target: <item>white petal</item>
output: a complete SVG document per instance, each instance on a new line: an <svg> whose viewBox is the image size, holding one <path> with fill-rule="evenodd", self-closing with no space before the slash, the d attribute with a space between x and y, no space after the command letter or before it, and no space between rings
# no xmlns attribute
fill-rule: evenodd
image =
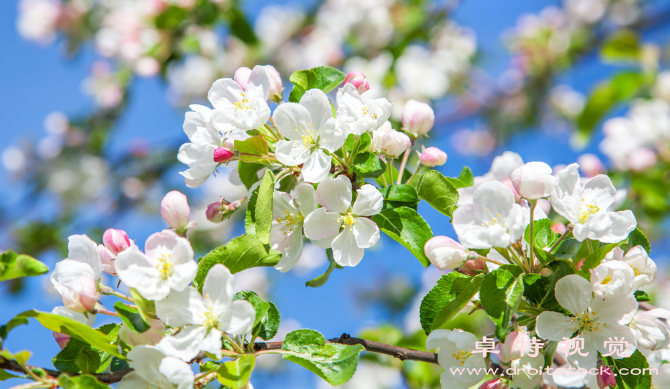
<svg viewBox="0 0 670 389"><path fill-rule="evenodd" d="M537 317L536 326L536 330L539 337L546 339L557 341L561 341L565 338L570 338L575 331L573 322L571 324L571 318L557 312L549 311L544 311Z"/></svg>
<svg viewBox="0 0 670 389"><path fill-rule="evenodd" d="M253 69L249 77L249 83L247 87L247 94L249 94L262 99L267 100L269 96L270 86L270 81L268 76L267 71L265 66L257 65Z"/></svg>
<svg viewBox="0 0 670 389"><path fill-rule="evenodd" d="M557 182L552 192L551 199L552 208L558 213L567 219L573 224L577 224L580 212L581 196L581 189L579 171L579 164L571 164L557 174Z"/></svg>
<svg viewBox="0 0 670 389"><path fill-rule="evenodd" d="M167 357L162 359L158 371L166 377L171 384L175 385L177 389L188 389L192 388L194 378L194 374L189 365L175 358Z"/></svg>
<svg viewBox="0 0 670 389"><path fill-rule="evenodd" d="M127 356L131 368L135 369L135 372L147 381L159 386L161 381L165 380L165 378L159 371L158 372L161 360L165 357L164 353L155 347L151 346L136 346L128 352Z"/></svg>
<svg viewBox="0 0 670 389"><path fill-rule="evenodd" d="M475 206L472 204L467 204L458 207L453 214L452 223L459 240L465 247L475 249L482 249L491 248L492 246L486 238L488 235L487 231L488 227L482 224L475 211Z"/></svg>
<svg viewBox="0 0 670 389"><path fill-rule="evenodd" d="M302 169L302 174L305 180L305 181L315 183L321 182L325 178L326 178L331 168L332 157L326 154L320 149L315 149L309 156Z"/></svg>
<svg viewBox="0 0 670 389"><path fill-rule="evenodd" d="M613 296L603 299L597 296L593 300L591 304L591 310L597 312L593 319L595 320L610 323L617 323L623 325L627 325L633 318L638 308L638 303L635 297L631 294L626 296Z"/></svg>
<svg viewBox="0 0 670 389"><path fill-rule="evenodd" d="M139 388L146 389L162 389L162 387L147 381L134 371L132 371L128 374L124 375L118 386L118 389L135 389Z"/></svg>
<svg viewBox="0 0 670 389"><path fill-rule="evenodd" d="M215 313L219 313L230 309L235 293L235 281L234 277L228 268L221 264L216 264L208 272L205 279L202 290L203 300L207 306L213 307Z"/></svg>
<svg viewBox="0 0 670 389"><path fill-rule="evenodd" d="M155 302L157 315L168 325L174 327L181 327L190 324L202 324L201 316L206 310L203 304L202 297L195 289L191 287L183 291L171 291L167 298Z"/></svg>
<svg viewBox="0 0 670 389"><path fill-rule="evenodd" d="M279 162L289 166L296 166L305 163L310 156L310 152L304 145L303 141L289 141L281 140L277 142L275 154Z"/></svg>
<svg viewBox="0 0 670 389"><path fill-rule="evenodd" d="M450 343L449 338L452 331L444 329L436 329L429 334L426 340L426 350L430 350L434 349L439 348Z"/></svg>
<svg viewBox="0 0 670 389"><path fill-rule="evenodd" d="M194 259L194 253L189 241L187 239L179 237L173 250L171 259L173 266L173 273L168 280L171 288L175 290L183 290L189 286L197 274L197 264Z"/></svg>
<svg viewBox="0 0 670 389"><path fill-rule="evenodd" d="M310 124L312 119L308 110L302 105L294 103L284 103L275 109L273 116L273 119L280 133L289 140L302 142L302 135L304 135L304 130L312 128Z"/></svg>
<svg viewBox="0 0 670 389"><path fill-rule="evenodd" d="M327 150L332 153L336 151L341 148L344 143L345 139L344 133L342 131L337 125L337 119L331 118L324 124L319 128L318 133L319 138L318 143L319 147Z"/></svg>
<svg viewBox="0 0 670 389"><path fill-rule="evenodd" d="M353 231L348 228L344 228L342 232L332 241L333 257L335 262L341 266L355 266L360 262L364 255L364 249L358 247Z"/></svg>
<svg viewBox="0 0 670 389"><path fill-rule="evenodd" d="M332 247L332 242L337 236L337 234L334 234L329 237L323 239L315 240L311 240L312 243L318 247L323 249L327 249Z"/></svg>
<svg viewBox="0 0 670 389"><path fill-rule="evenodd" d="M242 300L235 300L232 305L232 317L224 330L226 332L233 335L242 335L250 332L253 326L255 319L255 311L252 305L248 301Z"/></svg>
<svg viewBox="0 0 670 389"><path fill-rule="evenodd" d="M473 198L473 203L478 216L482 220L505 219L515 204L514 196L511 190L499 181L492 181L482 184L475 192Z"/></svg>
<svg viewBox="0 0 670 389"><path fill-rule="evenodd" d="M68 238L68 259L86 263L93 269L94 274L94 278L99 278L102 273L102 266L100 257L97 250L97 244L85 235L73 235Z"/></svg>
<svg viewBox="0 0 670 389"><path fill-rule="evenodd" d="M304 106L311 116L311 121L318 130L321 130L323 126L328 120L332 119L332 111L330 103L325 93L319 89L312 89L305 92L300 101L300 105Z"/></svg>
<svg viewBox="0 0 670 389"><path fill-rule="evenodd" d="M590 282L578 275L568 275L556 282L555 291L555 296L560 305L567 310L574 314L580 314L586 311L593 298Z"/></svg>
<svg viewBox="0 0 670 389"><path fill-rule="evenodd" d="M597 350L594 338L593 337L594 332L588 333L588 332L579 336L584 339L584 346L581 353L586 355L581 355L577 353L568 356L568 362L574 366L587 369L591 369L596 367L597 359Z"/></svg>
<svg viewBox="0 0 670 389"><path fill-rule="evenodd" d="M200 350L200 344L207 334L207 327L194 325L185 327L175 335L171 336L167 336L160 341L157 346L166 355L181 359L185 361L190 361L197 355Z"/></svg>
<svg viewBox="0 0 670 389"><path fill-rule="evenodd" d="M614 351L610 349L611 345L604 342L622 340L628 344L625 350L620 352L623 356L618 356L616 352L611 356L615 359L620 359L633 354L637 348L637 341L631 329L628 326L611 323L604 327L599 327L599 330L591 332L596 347L599 352L608 354Z"/></svg>
<svg viewBox="0 0 670 389"><path fill-rule="evenodd" d="M303 216L307 216L316 209L318 205L318 201L316 191L313 186L307 183L303 183L298 185L295 190L296 194L295 199Z"/></svg>
<svg viewBox="0 0 670 389"><path fill-rule="evenodd" d="M362 217L358 217L353 227L353 233L355 237L356 241L358 247L362 248L366 248L371 247L375 245L379 239L380 235L380 231L378 227L374 222L369 219Z"/></svg>
<svg viewBox="0 0 670 389"><path fill-rule="evenodd" d="M340 222L337 220L341 217L339 213L331 212L326 211L326 208L319 208L307 216L304 223L305 236L311 240L321 240L337 234L340 228Z"/></svg>
<svg viewBox="0 0 670 389"><path fill-rule="evenodd" d="M151 300L160 300L166 297L169 292L169 286L161 280L161 276L157 268L158 264L157 260L148 256L141 252L137 246L134 245L118 254L114 264L118 275L122 282L128 286L137 289L140 294L144 297Z"/></svg>
<svg viewBox="0 0 670 389"><path fill-rule="evenodd" d="M357 190L358 196L352 208L352 213L359 216L371 216L380 213L383 205L383 197L380 191L370 184L366 184Z"/></svg>
<svg viewBox="0 0 670 389"><path fill-rule="evenodd" d="M337 212L343 214L348 212L352 199L352 188L350 180L346 177L341 175L334 179L329 177L325 178L319 185L317 189L317 196L321 205L331 212Z"/></svg>
<svg viewBox="0 0 670 389"><path fill-rule="evenodd" d="M623 211L613 212L607 212L612 224L608 232L598 240L604 243L616 243L625 239L636 228L637 224L636 219L632 211L628 210Z"/></svg>
<svg viewBox="0 0 670 389"><path fill-rule="evenodd" d="M216 109L217 108L236 102L240 96L244 91L239 84L237 84L233 79L227 78L225 79L220 79L214 82L208 93L208 99Z"/></svg>
<svg viewBox="0 0 670 389"><path fill-rule="evenodd" d="M285 239L273 249L282 252L282 257L275 267L278 271L285 272L289 271L298 261L302 253L303 243L302 227L301 226L294 231L284 235Z"/></svg>
<svg viewBox="0 0 670 389"><path fill-rule="evenodd" d="M616 195L616 190L612 184L611 180L607 175L599 174L586 182L583 188L582 193L583 203L597 205L600 209L605 210L613 203Z"/></svg>

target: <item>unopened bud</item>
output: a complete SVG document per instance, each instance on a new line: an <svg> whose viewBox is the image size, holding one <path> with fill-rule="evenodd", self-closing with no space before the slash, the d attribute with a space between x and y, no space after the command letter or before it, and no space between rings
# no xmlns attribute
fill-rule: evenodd
<svg viewBox="0 0 670 389"><path fill-rule="evenodd" d="M504 382L502 378L495 378L490 380L483 383L479 388L480 389L506 389L508 388L506 384Z"/></svg>
<svg viewBox="0 0 670 389"><path fill-rule="evenodd" d="M447 160L447 154L441 150L435 147L428 147L421 153L420 157L420 161L422 165L431 167L444 165Z"/></svg>
<svg viewBox="0 0 670 389"><path fill-rule="evenodd" d="M62 293L63 302L65 307L76 312L92 312L94 309L98 299L97 286L96 281L91 277L80 277L77 284L77 289L68 289L66 293Z"/></svg>
<svg viewBox="0 0 670 389"><path fill-rule="evenodd" d="M473 276L482 273L486 271L487 269L486 263L480 257L475 259L471 259L466 261L464 265L461 268L461 270L464 274Z"/></svg>
<svg viewBox="0 0 670 389"><path fill-rule="evenodd" d="M604 389L609 387L611 388L615 388L617 384L616 385L616 380L610 368L603 365L598 368L597 379L597 383L600 389Z"/></svg>
<svg viewBox="0 0 670 389"><path fill-rule="evenodd" d="M563 234L567 230L567 226L565 224L561 223L555 223L550 226L552 231L559 234Z"/></svg>
<svg viewBox="0 0 670 389"><path fill-rule="evenodd" d="M529 162L515 169L511 174L511 179L515 190L524 198L534 200L549 196L555 184L556 179L552 174L552 169L546 164L542 162Z"/></svg>
<svg viewBox="0 0 670 389"><path fill-rule="evenodd" d="M242 88L244 90L246 90L248 86L249 79L252 71L250 68L246 67L239 67L235 72L234 77L234 81L238 83Z"/></svg>
<svg viewBox="0 0 670 389"><path fill-rule="evenodd" d="M163 218L168 224L172 228L177 231L184 231L189 227L190 209L188 205L187 197L179 191L171 191L161 200L161 214Z"/></svg>
<svg viewBox="0 0 670 389"><path fill-rule="evenodd" d="M115 255L131 246L132 246L132 242L125 231L111 228L105 231L103 235L103 242L106 248L110 251Z"/></svg>
<svg viewBox="0 0 670 389"><path fill-rule="evenodd" d="M407 148L411 146L411 141L409 137L405 134L394 130L388 132L383 136L382 141L382 151L388 156L395 158L401 155Z"/></svg>
<svg viewBox="0 0 670 389"><path fill-rule="evenodd" d="M246 197L244 198L230 203L224 199L220 201L215 202L209 205L206 210L206 216L209 221L215 223L219 223L225 220L230 218L246 199Z"/></svg>
<svg viewBox="0 0 670 389"><path fill-rule="evenodd" d="M540 270L540 275L544 277L549 277L552 273L551 269L547 268L544 268Z"/></svg>
<svg viewBox="0 0 670 389"><path fill-rule="evenodd" d="M364 74L360 72L351 72L344 78L344 85L348 84L352 84L357 90L359 94L361 94L370 89L369 84Z"/></svg>
<svg viewBox="0 0 670 389"><path fill-rule="evenodd" d="M529 335L523 331L513 331L506 336L504 343L500 343L497 347L498 352L498 357L502 362L507 363L515 359L519 359L531 351L529 346L531 342Z"/></svg>
<svg viewBox="0 0 670 389"><path fill-rule="evenodd" d="M214 150L213 157L214 162L220 163L224 163L229 161L234 157L234 153L230 150L228 148L222 147L218 147L218 148Z"/></svg>
<svg viewBox="0 0 670 389"><path fill-rule="evenodd" d="M458 268L464 264L468 258L468 250L458 242L446 236L436 236L427 241L424 247L424 252L434 266L441 270Z"/></svg>
<svg viewBox="0 0 670 389"><path fill-rule="evenodd" d="M403 107L402 121L403 129L408 132L416 136L427 134L432 128L434 124L435 117L433 109L427 104L414 100L409 100Z"/></svg>
<svg viewBox="0 0 670 389"><path fill-rule="evenodd" d="M102 269L105 273L112 275L117 275L115 269L114 262L116 255L103 245L98 245L98 253L100 257L101 261Z"/></svg>
<svg viewBox="0 0 670 389"><path fill-rule="evenodd" d="M53 334L54 338L61 349L61 350L65 348L70 340L70 336L57 332L53 332Z"/></svg>
<svg viewBox="0 0 670 389"><path fill-rule="evenodd" d="M277 102L281 102L283 98L283 85L280 73L271 65L265 65L264 68L266 69L270 85L269 96L270 100Z"/></svg>

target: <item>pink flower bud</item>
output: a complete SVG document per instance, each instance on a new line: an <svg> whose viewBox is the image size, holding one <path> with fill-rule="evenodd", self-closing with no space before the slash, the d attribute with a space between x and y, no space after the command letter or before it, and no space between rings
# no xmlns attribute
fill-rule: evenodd
<svg viewBox="0 0 670 389"><path fill-rule="evenodd" d="M498 357L502 362L507 363L516 359L520 359L523 355L527 355L530 351L530 338L526 332L520 331L513 331L507 335L505 342L498 345L497 349L499 350Z"/></svg>
<svg viewBox="0 0 670 389"><path fill-rule="evenodd" d="M427 104L414 100L410 100L404 105L402 117L402 121L403 129L416 136L427 134L432 128L434 124L435 117L433 109Z"/></svg>
<svg viewBox="0 0 670 389"><path fill-rule="evenodd" d="M223 147L218 147L218 148L214 150L213 157L214 162L223 163L230 161L234 156L233 152L227 148Z"/></svg>
<svg viewBox="0 0 670 389"><path fill-rule="evenodd" d="M561 223L553 223L550 228L554 232L562 235L567 230L567 226L565 224Z"/></svg>
<svg viewBox="0 0 670 389"><path fill-rule="evenodd" d="M464 265L461 267L461 271L465 274L473 276L482 273L486 271L487 269L486 263L480 257L475 259L471 259L466 261Z"/></svg>
<svg viewBox="0 0 670 389"><path fill-rule="evenodd" d="M165 196L161 202L161 214L163 218L168 224L172 228L177 231L183 231L189 226L190 210L186 196L178 191L171 191Z"/></svg>
<svg viewBox="0 0 670 389"><path fill-rule="evenodd" d="M495 378L490 380L483 383L479 388L480 389L507 389L507 387L504 382L502 378Z"/></svg>
<svg viewBox="0 0 670 389"><path fill-rule="evenodd" d="M543 277L549 277L552 273L551 269L547 268L544 268L540 270L540 275Z"/></svg>
<svg viewBox="0 0 670 389"><path fill-rule="evenodd" d="M446 236L436 236L427 241L424 247L424 252L434 266L441 270L458 268L464 264L468 258L468 250L458 242Z"/></svg>
<svg viewBox="0 0 670 389"><path fill-rule="evenodd" d="M246 67L239 67L235 72L234 77L234 81L238 83L242 88L244 90L246 90L248 85L249 79L252 71L250 68Z"/></svg>
<svg viewBox="0 0 670 389"><path fill-rule="evenodd" d="M70 339L70 336L57 332L53 332L53 335L57 343L61 349L61 350L65 348Z"/></svg>
<svg viewBox="0 0 670 389"><path fill-rule="evenodd" d="M552 174L552 169L546 164L542 162L529 162L514 170L511 174L511 179L515 190L524 198L534 200L549 196L551 193L555 183L555 178Z"/></svg>
<svg viewBox="0 0 670 389"><path fill-rule="evenodd" d="M208 220L214 223L219 223L231 217L232 215L240 206L247 198L243 198L232 203L230 203L224 199L220 201L215 202L209 205L206 210L206 216Z"/></svg>
<svg viewBox="0 0 670 389"><path fill-rule="evenodd" d="M344 82L345 86L348 83L353 85L357 90L359 94L361 94L370 89L369 83L368 83L364 74L360 72L351 72L344 78Z"/></svg>
<svg viewBox="0 0 670 389"><path fill-rule="evenodd" d="M606 168L602 162L596 155L592 154L582 154L577 160L581 170L585 176L590 178L595 176L599 174L603 174L606 172Z"/></svg>
<svg viewBox="0 0 670 389"><path fill-rule="evenodd" d="M610 368L606 366L600 366L598 369L597 378L597 382L600 389L604 389L608 387L612 388L616 388L616 380Z"/></svg>
<svg viewBox="0 0 670 389"><path fill-rule="evenodd" d="M105 231L103 235L103 242L106 248L110 251L115 255L133 245L125 231L110 228Z"/></svg>
<svg viewBox="0 0 670 389"><path fill-rule="evenodd" d="M75 312L89 312L93 311L98 299L98 294L96 281L91 277L80 277L77 284L77 289L67 289L62 295L64 306Z"/></svg>
<svg viewBox="0 0 670 389"><path fill-rule="evenodd" d="M264 68L266 69L270 85L269 95L270 99L278 102L282 100L283 96L283 85L280 73L271 65L265 65Z"/></svg>
<svg viewBox="0 0 670 389"><path fill-rule="evenodd" d="M435 147L428 147L421 153L420 157L420 161L422 165L431 167L444 165L447 160L447 154L441 150Z"/></svg>
<svg viewBox="0 0 670 389"><path fill-rule="evenodd" d="M382 141L382 150L386 155L394 158L400 156L407 148L411 146L411 141L409 137L405 134L394 130L388 132L383 136Z"/></svg>
<svg viewBox="0 0 670 389"><path fill-rule="evenodd" d="M116 257L116 255L103 245L98 245L98 253L101 259L102 269L105 273L112 275L117 275L115 269L114 265L114 261Z"/></svg>

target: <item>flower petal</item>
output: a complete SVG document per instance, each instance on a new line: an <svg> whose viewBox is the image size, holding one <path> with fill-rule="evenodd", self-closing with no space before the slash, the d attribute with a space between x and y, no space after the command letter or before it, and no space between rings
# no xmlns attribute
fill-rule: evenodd
<svg viewBox="0 0 670 389"><path fill-rule="evenodd" d="M275 269L285 272L289 271L298 261L302 253L303 243L303 239L302 228L300 227L292 232L288 233L283 241L275 247L272 248L279 251L283 254L280 260L275 266Z"/></svg>
<svg viewBox="0 0 670 389"><path fill-rule="evenodd" d="M579 165L575 163L567 166L566 168L557 174L557 180L551 195L551 200L552 208L558 213L574 224L578 223L580 210L582 189L580 184Z"/></svg>
<svg viewBox="0 0 670 389"><path fill-rule="evenodd" d="M224 330L228 333L234 335L242 335L251 331L255 320L255 311L252 305L248 301L242 300L235 300L232 305L232 315L228 324Z"/></svg>
<svg viewBox="0 0 670 389"><path fill-rule="evenodd" d="M311 117L311 122L320 133L323 126L328 120L332 119L332 111L330 103L325 93L319 89L310 89L304 93L299 104L305 107Z"/></svg>
<svg viewBox="0 0 670 389"><path fill-rule="evenodd" d="M237 101L240 96L244 91L239 84L238 84L232 79L227 78L223 79L220 79L214 82L208 93L208 98L212 105L216 108L232 104Z"/></svg>
<svg viewBox="0 0 670 389"><path fill-rule="evenodd" d="M380 235L380 231L377 225L372 221L364 217L358 217L353 227L353 233L355 237L356 241L358 247L362 248L366 248L371 247L375 245L379 239Z"/></svg>
<svg viewBox="0 0 670 389"><path fill-rule="evenodd" d="M345 228L332 242L333 255L335 262L341 266L355 266L360 262L364 255L364 249L359 247L358 246L353 231L347 228Z"/></svg>
<svg viewBox="0 0 670 389"><path fill-rule="evenodd" d="M160 300L168 296L169 290L169 285L161 280L161 275L157 269L158 261L142 253L136 245L134 245L118 254L114 264L118 275L122 282L128 286L137 289L140 294L144 297L151 300Z"/></svg>
<svg viewBox="0 0 670 389"><path fill-rule="evenodd" d="M352 213L359 216L372 216L380 213L383 205L383 197L380 191L372 185L366 184L357 190L358 196L352 208Z"/></svg>
<svg viewBox="0 0 670 389"><path fill-rule="evenodd" d="M295 192L295 200L298 205L300 212L303 216L307 216L316 209L318 205L318 201L316 191L313 186L307 183L302 183L296 187Z"/></svg>
<svg viewBox="0 0 670 389"><path fill-rule="evenodd" d="M331 168L332 157L326 154L320 149L315 149L309 156L302 169L302 174L306 182L320 183L325 178L326 178Z"/></svg>
<svg viewBox="0 0 670 389"><path fill-rule="evenodd" d="M306 129L311 129L311 125L308 124L312 121L312 119L308 110L302 105L294 103L284 103L275 109L273 116L273 119L280 133L286 138L293 141L298 141L302 143L303 139L302 138Z"/></svg>
<svg viewBox="0 0 670 389"><path fill-rule="evenodd" d="M97 244L85 235L73 235L68 238L68 259L74 260L79 262L86 263L93 269L94 274L94 278L99 278L102 273L102 266L100 257L97 250Z"/></svg>
<svg viewBox="0 0 670 389"><path fill-rule="evenodd" d="M175 358L167 357L161 360L158 371L165 376L172 385L178 389L187 389L192 388L194 379L194 374L189 365ZM222 343L219 335L219 345Z"/></svg>
<svg viewBox="0 0 670 389"><path fill-rule="evenodd" d="M173 327L180 327L191 324L202 324L201 316L206 310L201 295L192 287L182 291L171 291L167 298L155 302L157 315L166 324Z"/></svg>
<svg viewBox="0 0 670 389"><path fill-rule="evenodd" d="M638 309L638 303L635 297L632 295L620 296L622 295L603 298L596 296L591 304L591 310L597 312L593 320L609 323L617 323L623 325L630 323Z"/></svg>
<svg viewBox="0 0 670 389"><path fill-rule="evenodd" d="M544 311L537 317L536 326L536 330L539 337L555 341L561 341L565 338L570 338L575 331L573 322L571 324L571 318L563 315L557 312L549 311Z"/></svg>
<svg viewBox="0 0 670 389"><path fill-rule="evenodd" d="M341 214L347 213L351 205L352 197L352 188L350 180L344 176L339 176L334 179L329 177L325 178L319 185L317 189L317 195L320 204L330 212L337 212Z"/></svg>
<svg viewBox="0 0 670 389"><path fill-rule="evenodd" d="M166 378L159 371L160 362L165 357L164 353L155 347L151 346L136 346L128 352L127 357L129 360L129 366L136 370L134 371L144 379L149 382L157 385Z"/></svg>
<svg viewBox="0 0 670 389"><path fill-rule="evenodd" d="M556 282L555 291L555 296L560 305L575 315L585 312L593 299L591 284L585 279L578 275L569 275L562 278Z"/></svg>
<svg viewBox="0 0 670 389"><path fill-rule="evenodd" d="M616 243L622 241L636 228L637 224L636 219L632 211L628 210L623 210L625 211L611 212L607 213L611 221L611 226L608 232L599 239L598 240L604 243Z"/></svg>
<svg viewBox="0 0 670 389"><path fill-rule="evenodd" d="M235 281L234 277L228 268L221 264L216 264L209 270L203 283L202 294L205 305L213 308L215 313L223 312L230 309L235 293Z"/></svg>
<svg viewBox="0 0 670 389"><path fill-rule="evenodd" d="M196 325L186 326L176 334L172 336L166 336L159 342L157 346L165 355L174 357L186 361L190 361L197 355L200 350L201 343L207 334L207 327Z"/></svg>
<svg viewBox="0 0 670 389"><path fill-rule="evenodd" d="M319 208L307 216L304 223L305 236L311 240L319 240L327 238L338 233L341 223L337 220L341 217L339 213L329 212L324 208Z"/></svg>
<svg viewBox="0 0 670 389"><path fill-rule="evenodd" d="M281 140L277 142L275 154L279 162L289 166L296 166L305 163L310 156L310 152L304 145L302 141L289 141Z"/></svg>

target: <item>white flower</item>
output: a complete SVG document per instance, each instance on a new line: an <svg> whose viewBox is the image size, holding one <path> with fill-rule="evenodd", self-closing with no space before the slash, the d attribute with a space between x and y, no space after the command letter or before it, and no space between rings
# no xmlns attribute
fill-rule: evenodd
<svg viewBox="0 0 670 389"><path fill-rule="evenodd" d="M476 344L478 341L477 337L469 332L465 332L459 329L453 330L438 329L431 332L426 341L426 349L431 350L439 347L438 358L438 363L446 370L441 376L441 384L443 389L454 388L469 388L481 380L486 374L485 372L486 364L483 354L472 352L477 349ZM459 374L450 370L461 368L466 369L463 374ZM467 371L467 369L476 369L477 373L470 374L476 370Z"/></svg>
<svg viewBox="0 0 670 389"><path fill-rule="evenodd" d="M270 116L270 109L267 103L270 87L270 83L266 68L257 65L251 72L245 89L232 79L226 78L215 81L208 93L208 98L214 108L212 118L215 124L220 125L229 124L238 130L248 131L259 127L266 123Z"/></svg>
<svg viewBox="0 0 670 389"><path fill-rule="evenodd" d="M540 338L556 341L562 341L566 338L571 338L574 332L578 332L577 337L583 340L582 354L586 353L585 357L577 353L568 356L568 361L574 366L588 369L596 367L597 357L597 352L611 354L612 352L605 342L620 340L628 343L621 355L630 355L637 349L637 343L632 331L627 325L632 319L639 306L634 296L629 295L603 299L599 296L593 297L590 282L578 275L569 275L562 278L556 283L555 290L556 299L562 307L571 312L574 316L565 316L561 313L549 311L542 312L538 317L536 323L536 332ZM615 353L612 357L618 359L623 358Z"/></svg>
<svg viewBox="0 0 670 389"><path fill-rule="evenodd" d="M57 306L52 310L52 314L53 314L65 317L86 325L92 327L94 323L96 315L91 313L83 314L85 313L76 312L64 306ZM65 348L70 339L70 336L65 334L53 331L53 335L60 348L63 349Z"/></svg>
<svg viewBox="0 0 670 389"><path fill-rule="evenodd" d="M304 164L302 171L305 181L312 182L319 182L327 176L330 170L332 157L327 153L333 153L343 145L344 137L342 133L336 126L336 121L332 116L331 106L324 92L315 88L306 92L302 97L299 104L291 103L282 104L274 112L273 117L279 131L287 140L280 140L277 145L275 154L278 160L285 165L294 166Z"/></svg>
<svg viewBox="0 0 670 389"><path fill-rule="evenodd" d="M176 357L189 362L202 350L221 357L222 337L223 332L233 335L240 335L250 332L253 326L255 318L255 311L251 304L244 300L233 300L235 293L235 280L228 268L218 263L210 269L205 279L201 295L192 287L182 291L173 291L167 298L156 303L157 315L168 325L174 327L185 327L175 335L166 337L159 342L157 347L167 355Z"/></svg>
<svg viewBox="0 0 670 389"><path fill-rule="evenodd" d="M635 274L632 268L627 264L621 261L611 261L602 263L595 268L591 270L591 275L590 279L593 292L597 295L604 297L620 295L627 295L632 293L634 284Z"/></svg>
<svg viewBox="0 0 670 389"><path fill-rule="evenodd" d="M646 285L652 284L656 278L657 268L653 260L648 255L644 248L638 245L632 248L624 255L624 252L621 248L617 247L605 256L604 261L613 261L611 260L621 261L629 265L633 270L635 278L633 289L637 290Z"/></svg>
<svg viewBox="0 0 670 389"><path fill-rule="evenodd" d="M271 247L276 250L282 252L282 258L275 267L283 273L291 269L301 257L303 245L303 226L305 217L315 210L318 205L316 191L311 184L304 183L297 186L295 190L295 198L287 193L279 191L275 191L273 197L273 224L271 232Z"/></svg>
<svg viewBox="0 0 670 389"><path fill-rule="evenodd" d="M125 375L119 384L118 389L136 389L140 388L153 389L188 389L192 388L194 379L194 374L190 366L186 363L176 358L165 356L157 347L139 345L130 350L127 356L130 361L130 366L135 370L130 373Z"/></svg>
<svg viewBox="0 0 670 389"><path fill-rule="evenodd" d="M506 336L504 343L499 343L496 350L500 351L497 356L502 362L507 363L512 362L510 361L520 359L525 355L532 351L530 347L531 340L527 332L519 330L520 331L513 331Z"/></svg>
<svg viewBox="0 0 670 389"><path fill-rule="evenodd" d="M161 202L161 215L171 228L172 228L179 233L184 233L189 228L196 224L193 222L189 222L190 214L190 210L187 198L183 193L173 190L165 195Z"/></svg>
<svg viewBox="0 0 670 389"><path fill-rule="evenodd" d="M435 236L427 241L424 247L424 252L434 266L441 270L458 268L464 264L468 258L468 251L464 246L452 239L446 236Z"/></svg>
<svg viewBox="0 0 670 389"><path fill-rule="evenodd" d="M161 300L168 296L170 290L181 291L187 288L197 273L197 265L194 259L194 253L189 241L177 235L172 231L166 230L149 236L145 244L145 250L146 254L141 252L138 247L134 245L120 253L116 258L115 265L119 277L123 283L132 288L136 288L141 295L150 300Z"/></svg>
<svg viewBox="0 0 670 389"><path fill-rule="evenodd" d="M670 312L661 308L657 308L647 311L639 311L631 321L629 326L638 342L638 346L653 351L666 348L670 345L670 329L667 320L670 319Z"/></svg>
<svg viewBox="0 0 670 389"><path fill-rule="evenodd" d="M305 224L305 235L321 247L332 247L334 259L340 266L356 266L364 256L364 248L373 247L381 236L378 226L367 217L377 214L381 211L383 204L383 198L380 192L374 186L367 184L357 190L358 196L352 208L352 186L348 178L344 176L339 176L335 179L327 178L320 183L317 190L317 197L323 208L319 208L306 217Z"/></svg>
<svg viewBox="0 0 670 389"><path fill-rule="evenodd" d="M383 135L382 142L382 151L388 156L395 158L399 157L407 148L411 146L411 142L409 137L405 134L398 131L392 130L387 132Z"/></svg>
<svg viewBox="0 0 670 389"><path fill-rule="evenodd" d="M511 174L511 179L515 190L524 198L534 200L547 197L551 194L555 181L551 167L542 162L529 162L515 169Z"/></svg>
<svg viewBox="0 0 670 389"><path fill-rule="evenodd" d="M361 96L354 85L350 84L346 84L338 90L336 98L338 107L336 115L340 124L347 134L352 133L356 135L361 135L366 132L377 130L389 119L391 112L392 104L384 98L368 99Z"/></svg>
<svg viewBox="0 0 670 389"><path fill-rule="evenodd" d="M492 181L483 184L474 192L473 203L461 206L454 211L453 218L453 225L460 242L467 248L482 249L494 247L507 247L521 237L530 219L528 211L515 203L512 191L503 184L497 181Z"/></svg>
<svg viewBox="0 0 670 389"><path fill-rule="evenodd" d="M558 173L556 185L551 195L551 205L555 211L570 221L574 227L573 234L578 241L589 239L598 240L605 243L616 243L626 238L630 232L636 228L636 218L630 210L615 212L606 211L616 198L616 190L613 186L609 177L601 174L589 179L582 187L577 164L571 164Z"/></svg>
<svg viewBox="0 0 670 389"><path fill-rule="evenodd" d="M102 274L102 264L96 243L85 235L71 235L68 240L68 258L58 262L51 276L51 281L56 289L62 296L65 307L76 312L85 312L93 310L100 295L98 288L98 282Z"/></svg>
<svg viewBox="0 0 670 389"><path fill-rule="evenodd" d="M543 353L540 353L536 356L525 355L519 359L512 360L510 367L517 369L512 377L512 381L517 388L522 389L536 389L542 380L542 375L541 373L543 369L545 359Z"/></svg>
<svg viewBox="0 0 670 389"><path fill-rule="evenodd" d="M119 338L127 344L131 346L150 345L156 345L162 339L165 337L165 326L160 320L150 319L148 322L150 328L144 332L138 333L133 331L123 322L119 331Z"/></svg>

